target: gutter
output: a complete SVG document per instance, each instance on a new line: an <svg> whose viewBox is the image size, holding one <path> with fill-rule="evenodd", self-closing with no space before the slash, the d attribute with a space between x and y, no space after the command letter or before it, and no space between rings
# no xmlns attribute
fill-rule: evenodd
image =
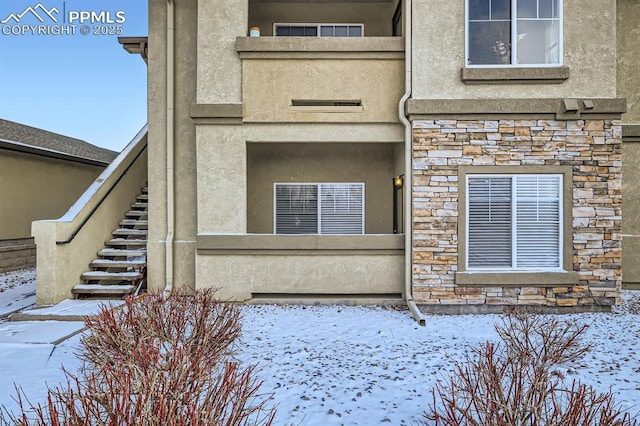
<svg viewBox="0 0 640 426"><path fill-rule="evenodd" d="M92 158L75 155L52 149L37 146L11 140L0 138L0 149L6 149L12 151L26 153L48 158L59 159L88 165L106 167L110 164L110 162Z"/></svg>
<svg viewBox="0 0 640 426"><path fill-rule="evenodd" d="M404 16L405 20L405 24L403 33L405 41L405 92L399 102L398 111L399 118L405 129L405 155L404 198L405 267L404 288L404 293L405 301L414 319L421 326L426 326L426 321L413 299L412 288L413 277L412 272L412 235L413 231L412 220L412 127L411 123L406 116L406 104L412 93L412 0L405 0Z"/></svg>
<svg viewBox="0 0 640 426"><path fill-rule="evenodd" d="M166 195L167 225L165 243L165 284L164 293L170 293L173 287L174 263L173 243L174 239L175 218L174 195L174 108L174 62L175 40L175 5L174 0L167 0L167 16L166 77L166 179Z"/></svg>

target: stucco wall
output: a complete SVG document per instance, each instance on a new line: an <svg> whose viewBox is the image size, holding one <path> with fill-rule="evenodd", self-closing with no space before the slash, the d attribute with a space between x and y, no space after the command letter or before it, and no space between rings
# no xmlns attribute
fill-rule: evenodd
<svg viewBox="0 0 640 426"><path fill-rule="evenodd" d="M618 60L617 64L618 90L618 96L623 97L627 99L627 112L623 117L624 123L640 123L640 42L640 3L636 0L617 0L617 50Z"/></svg>
<svg viewBox="0 0 640 426"><path fill-rule="evenodd" d="M187 0L173 3L175 7L175 101L173 106L175 113L174 128L175 142L173 150L175 161L173 170L175 186L175 232L174 237L175 277L181 285L192 285L195 279L196 194L196 171L195 126L189 114L189 108L196 101L197 70L196 66L198 55L197 49L198 9L199 3L205 3L215 8L211 1ZM148 284L151 289L162 289L165 284L165 242L167 235L167 134L166 130L167 114L167 53L167 0L149 0L149 8L148 110L149 140L149 216L148 265ZM210 52L204 47L203 52Z"/></svg>
<svg viewBox="0 0 640 426"><path fill-rule="evenodd" d="M541 84L465 85L460 78L460 71L464 66L464 48L465 38L464 1L434 0L413 0L413 17L413 97L426 99L503 98L588 97L616 97L616 37L615 20L616 0L564 0L564 66L569 67L570 78L561 84Z"/></svg>
<svg viewBox="0 0 640 426"><path fill-rule="evenodd" d="M622 226L623 240L622 244L623 248L623 279L625 283L640 284L640 215L636 213L640 211L640 185L637 184L640 180L640 141L623 143L623 217Z"/></svg>
<svg viewBox="0 0 640 426"><path fill-rule="evenodd" d="M372 295L386 294L398 298L402 292L403 255L368 255L364 254L338 255L317 255L310 256L300 253L285 255L229 255L197 256L197 288L217 287L221 289L217 294L221 299L242 301L251 299L252 293L275 294L303 294L320 296L324 294L339 295L367 294Z"/></svg>
<svg viewBox="0 0 640 426"><path fill-rule="evenodd" d="M56 219L65 213L78 197L94 180L105 167L94 166L63 160L49 158L36 155L4 150L0 150L0 172L1 176L0 195L0 240L26 238L31 237L31 222L35 220L50 219Z"/></svg>
<svg viewBox="0 0 640 426"><path fill-rule="evenodd" d="M640 42L640 2L633 0L617 0L617 56L618 96L627 98L627 111L623 116L623 123L628 124L640 124ZM625 285L630 284L637 286L640 282L640 216L634 213L640 211L640 187L638 183L640 179L640 138L634 134L631 138L626 138L623 145L623 263L623 278Z"/></svg>
<svg viewBox="0 0 640 426"><path fill-rule="evenodd" d="M249 14L249 26L258 26L261 30L261 35L268 36L273 35L273 23L364 23L365 36L391 36L392 20L395 5L393 1L388 2L366 2L350 3L346 2L330 3L325 2L275 3L271 2L261 3L250 3Z"/></svg>
<svg viewBox="0 0 640 426"><path fill-rule="evenodd" d="M235 43L236 37L247 36L248 0L191 0L190 3L197 3L199 8L191 7L198 11L196 20L182 21L177 34L193 33L197 30L197 50L190 53L194 56L186 62L197 68L197 102L202 103L208 103L241 102L241 63L235 49Z"/></svg>
<svg viewBox="0 0 640 426"><path fill-rule="evenodd" d="M346 59L287 59L247 59L243 60L244 121L275 122L397 122L397 104L404 91L404 61L390 59L364 60ZM361 111L349 113L330 113L297 111L291 108L292 100L357 100L362 102Z"/></svg>
<svg viewBox="0 0 640 426"><path fill-rule="evenodd" d="M212 232L223 233L245 233L247 229L247 179L251 172L247 167L247 144L282 144L302 142L320 145L325 144L343 144L356 145L361 143L382 144L393 144L402 142L402 129L401 125L315 124L283 124L255 125L197 125L197 164L198 176L197 185L198 233ZM387 166L389 175L393 174L393 152L389 151L390 162Z"/></svg>
<svg viewBox="0 0 640 426"><path fill-rule="evenodd" d="M247 233L273 233L273 182L365 182L365 233L392 233L392 190L391 181L394 171L394 144L346 144L326 143L322 144L300 143L273 144L269 143L247 144Z"/></svg>

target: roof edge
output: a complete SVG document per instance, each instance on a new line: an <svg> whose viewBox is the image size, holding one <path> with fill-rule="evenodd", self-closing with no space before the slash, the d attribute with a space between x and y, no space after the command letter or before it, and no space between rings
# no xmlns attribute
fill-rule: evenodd
<svg viewBox="0 0 640 426"><path fill-rule="evenodd" d="M60 159L84 164L98 166L106 166L110 164L109 162L77 156L62 152L41 147L37 147L32 145L0 138L0 149L5 149L13 151L31 154L49 158Z"/></svg>

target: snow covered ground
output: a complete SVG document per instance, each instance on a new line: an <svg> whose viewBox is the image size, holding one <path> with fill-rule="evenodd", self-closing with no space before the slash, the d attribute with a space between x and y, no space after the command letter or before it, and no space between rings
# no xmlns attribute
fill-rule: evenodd
<svg viewBox="0 0 640 426"><path fill-rule="evenodd" d="M259 365L263 392L273 394L272 401L278 408L276 425L367 425L381 423L396 425L413 424L420 419L430 400L430 387L451 370L453 362L460 358L466 347L497 338L492 325L501 319L499 315L427 316L427 327L419 327L405 310L375 307L315 306L252 306L242 306L244 332L237 354L241 360ZM569 366L568 373L604 392L611 388L620 404L633 413L640 413L640 296L637 292L623 292L624 305L613 314L578 314L565 316L590 325L585 338L594 348L586 357ZM60 365L71 371L78 369L78 362L73 354L79 348L79 335L59 344L9 343L1 330L8 327L6 322L0 324L0 402L11 409L16 406L12 399L14 382L21 386L33 401L41 401L45 394L45 383L59 383L63 378ZM11 274L0 274L0 288L13 278ZM0 306L5 303L0 292Z"/></svg>

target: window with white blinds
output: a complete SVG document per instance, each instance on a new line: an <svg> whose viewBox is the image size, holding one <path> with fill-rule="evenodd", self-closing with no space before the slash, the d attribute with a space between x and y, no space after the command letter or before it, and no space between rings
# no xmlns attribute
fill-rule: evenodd
<svg viewBox="0 0 640 426"><path fill-rule="evenodd" d="M562 240L562 175L550 174L546 175L467 175L467 269L556 269L561 266Z"/></svg>
<svg viewBox="0 0 640 426"><path fill-rule="evenodd" d="M302 184L276 183L274 193L275 199L274 226L275 234L364 234L364 183L340 183Z"/></svg>

